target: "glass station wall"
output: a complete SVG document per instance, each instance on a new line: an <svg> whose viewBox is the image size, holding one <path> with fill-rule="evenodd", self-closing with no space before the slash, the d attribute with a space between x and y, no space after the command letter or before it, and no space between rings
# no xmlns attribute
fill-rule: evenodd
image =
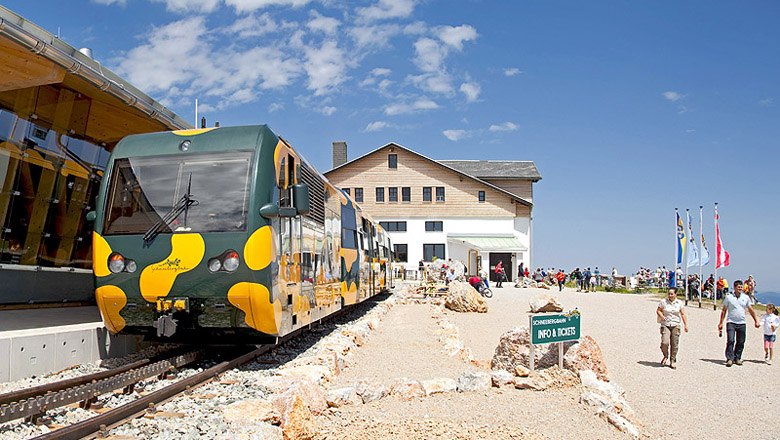
<svg viewBox="0 0 780 440"><path fill-rule="evenodd" d="M91 268L91 239L92 225L85 220L85 214L93 209L98 189L113 143L88 137L87 126L90 121L91 99L61 85L41 86L0 92L0 223L0 263L53 267Z"/></svg>

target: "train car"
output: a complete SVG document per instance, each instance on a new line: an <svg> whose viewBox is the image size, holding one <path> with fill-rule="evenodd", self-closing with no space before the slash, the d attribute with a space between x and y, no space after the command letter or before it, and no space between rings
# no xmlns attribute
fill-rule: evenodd
<svg viewBox="0 0 780 440"><path fill-rule="evenodd" d="M128 136L118 143L111 155L99 193L96 210L87 215L94 222L93 255L96 300L107 328L114 333L140 334L152 339L229 343L241 341L268 342L388 289L391 265L389 236L345 192L333 186L285 141L264 125L186 130Z"/></svg>

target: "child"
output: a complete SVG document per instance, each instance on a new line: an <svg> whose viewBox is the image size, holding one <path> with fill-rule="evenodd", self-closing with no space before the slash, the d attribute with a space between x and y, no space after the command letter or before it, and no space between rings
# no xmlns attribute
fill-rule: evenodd
<svg viewBox="0 0 780 440"><path fill-rule="evenodd" d="M766 313L762 318L762 320L765 356L765 361L768 365L772 365L773 351L773 346L776 339L777 330L780 325L780 317L778 317L778 309L772 304L767 304L766 309Z"/></svg>

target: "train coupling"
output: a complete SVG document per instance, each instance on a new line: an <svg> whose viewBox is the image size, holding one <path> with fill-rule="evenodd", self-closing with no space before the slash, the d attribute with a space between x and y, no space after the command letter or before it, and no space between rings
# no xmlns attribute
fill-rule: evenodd
<svg viewBox="0 0 780 440"><path fill-rule="evenodd" d="M173 318L173 313L180 312L189 312L189 298L176 298L170 299L162 298L158 298L156 303L157 307L157 311L160 315L153 325L156 329L157 336L171 337L176 332L177 328L177 320Z"/></svg>

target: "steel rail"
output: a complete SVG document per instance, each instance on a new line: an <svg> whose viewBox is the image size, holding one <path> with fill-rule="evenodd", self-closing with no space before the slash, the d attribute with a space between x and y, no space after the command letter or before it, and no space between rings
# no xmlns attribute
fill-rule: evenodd
<svg viewBox="0 0 780 440"><path fill-rule="evenodd" d="M42 435L34 438L38 440L76 440L93 434L108 426L114 425L124 420L140 414L152 405L158 404L171 398L187 390L210 381L225 372L251 361L258 356L277 346L273 344L267 344L229 361L222 362L202 372L177 382L140 398L134 401L111 410L97 416Z"/></svg>
<svg viewBox="0 0 780 440"><path fill-rule="evenodd" d="M26 417L33 417L44 413L50 409L61 407L76 402L88 401L98 396L112 391L130 386L144 379L151 377L158 376L171 370L196 361L203 355L202 351L195 351L182 354L157 362L122 372L118 374L85 384L75 386L62 390L45 394L8 404L0 405L0 423Z"/></svg>

